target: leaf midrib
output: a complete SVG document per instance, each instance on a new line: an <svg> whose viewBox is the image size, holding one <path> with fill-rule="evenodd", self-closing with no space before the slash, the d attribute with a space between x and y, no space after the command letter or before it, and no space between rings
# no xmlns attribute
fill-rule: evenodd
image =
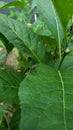
<svg viewBox="0 0 73 130"><path fill-rule="evenodd" d="M65 112L66 108L65 97L65 88L63 78L61 73L59 69L58 71L59 77L61 82L62 88L63 102L63 114L64 122L65 130L67 130L67 126L66 117L66 110Z"/></svg>
<svg viewBox="0 0 73 130"><path fill-rule="evenodd" d="M32 50L32 49L25 44L25 45L30 51L37 60L40 64L41 62L39 58ZM24 43L25 43L24 40L12 29L7 23L7 25L10 29L10 31L11 29L13 33L16 34L17 37Z"/></svg>
<svg viewBox="0 0 73 130"><path fill-rule="evenodd" d="M51 6L55 17L55 21L57 30L58 41L59 47L59 51L60 61L61 59L61 41L60 37L59 26L57 20L57 15L53 4L51 0L50 0Z"/></svg>

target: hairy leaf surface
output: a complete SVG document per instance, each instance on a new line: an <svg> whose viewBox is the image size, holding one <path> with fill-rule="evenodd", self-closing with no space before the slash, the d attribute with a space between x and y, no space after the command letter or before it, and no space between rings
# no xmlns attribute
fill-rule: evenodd
<svg viewBox="0 0 73 130"><path fill-rule="evenodd" d="M23 82L22 81L21 86L19 91L19 95L21 103L21 121L20 130L24 129L31 130L68 130L72 130L73 128L73 68L69 69L67 69L62 72L55 70L52 68L45 65L38 65L35 71L28 75L27 76Z"/></svg>

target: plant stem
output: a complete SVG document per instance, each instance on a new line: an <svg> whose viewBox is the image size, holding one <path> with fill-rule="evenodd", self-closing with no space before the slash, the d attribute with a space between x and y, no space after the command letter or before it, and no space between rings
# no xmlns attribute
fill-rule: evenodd
<svg viewBox="0 0 73 130"><path fill-rule="evenodd" d="M63 56L60 62L58 69L60 70L62 64L66 55L65 51L63 55Z"/></svg>
<svg viewBox="0 0 73 130"><path fill-rule="evenodd" d="M64 52L63 56L60 61L60 63L58 69L60 70L62 64L64 60L66 55L70 53L68 52ZM70 43L72 35L70 33L69 39L68 37L66 48L67 48L69 43Z"/></svg>

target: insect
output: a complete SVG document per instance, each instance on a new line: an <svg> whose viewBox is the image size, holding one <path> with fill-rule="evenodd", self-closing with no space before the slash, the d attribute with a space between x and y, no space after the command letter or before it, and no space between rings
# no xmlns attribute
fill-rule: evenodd
<svg viewBox="0 0 73 130"><path fill-rule="evenodd" d="M35 6L31 11L30 13L31 17L31 21L29 22L33 23L37 20L38 16L39 16L37 10L37 6Z"/></svg>

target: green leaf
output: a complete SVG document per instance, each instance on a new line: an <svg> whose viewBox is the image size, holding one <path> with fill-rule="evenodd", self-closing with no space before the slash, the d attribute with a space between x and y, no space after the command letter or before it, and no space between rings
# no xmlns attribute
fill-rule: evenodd
<svg viewBox="0 0 73 130"><path fill-rule="evenodd" d="M36 61L40 62L44 60L45 53L45 49L44 45L41 40L36 34L32 32L32 30L27 27L27 25L21 23L16 21L16 20L11 19L2 14L0 14L0 33L2 33L9 41L11 43L16 47L17 47L19 51L23 54L27 55L34 58Z"/></svg>
<svg viewBox="0 0 73 130"><path fill-rule="evenodd" d="M64 25L66 31L67 22L68 24L69 19L71 19L73 14L73 0L65 0L67 1L63 0L59 1L60 0L53 0L54 2L54 6L55 4L56 10L57 10L61 20L62 20L63 25Z"/></svg>
<svg viewBox="0 0 73 130"><path fill-rule="evenodd" d="M0 101L4 101L10 103L18 103L19 99L18 98L18 91L20 82L23 80L23 75L20 73L18 73L14 71L8 71L10 72L6 71L0 70Z"/></svg>
<svg viewBox="0 0 73 130"><path fill-rule="evenodd" d="M5 58L7 55L7 50L6 52L5 48L2 48L1 52L0 50L0 68L3 68L5 63Z"/></svg>
<svg viewBox="0 0 73 130"><path fill-rule="evenodd" d="M48 29L44 22L42 20L38 19L39 20L36 20L32 26L33 31L39 35L44 36L51 36L52 34Z"/></svg>
<svg viewBox="0 0 73 130"><path fill-rule="evenodd" d="M4 45L7 51L8 52L9 52L13 49L13 45L10 43L9 42L0 32L0 39Z"/></svg>
<svg viewBox="0 0 73 130"><path fill-rule="evenodd" d="M2 51L0 51L0 61L1 63L3 59L7 54L7 53L5 49L2 49Z"/></svg>
<svg viewBox="0 0 73 130"><path fill-rule="evenodd" d="M68 67L73 68L73 51L69 53L64 59L62 64L61 69L70 68Z"/></svg>
<svg viewBox="0 0 73 130"><path fill-rule="evenodd" d="M12 7L16 6L14 7L18 7L23 8L25 4L25 2L23 1L18 1L10 2L6 2L0 1L0 9L5 8Z"/></svg>
<svg viewBox="0 0 73 130"><path fill-rule="evenodd" d="M38 65L35 71L30 74L28 74L21 84L21 86L19 90L19 94L21 107L21 119L20 130L24 129L31 130L73 130L73 68L64 70L60 72L58 69L58 71L46 65L41 65Z"/></svg>
<svg viewBox="0 0 73 130"><path fill-rule="evenodd" d="M42 15L40 16L44 19L43 20L46 24L49 30L50 30L57 41L58 42L59 50L60 60L61 58L61 45L63 41L64 36L64 32L62 26L62 25L57 12L55 8L54 4L52 0L39 0L41 1L37 0L33 0L33 4L34 6L34 2L37 7L39 14L40 15Z"/></svg>

